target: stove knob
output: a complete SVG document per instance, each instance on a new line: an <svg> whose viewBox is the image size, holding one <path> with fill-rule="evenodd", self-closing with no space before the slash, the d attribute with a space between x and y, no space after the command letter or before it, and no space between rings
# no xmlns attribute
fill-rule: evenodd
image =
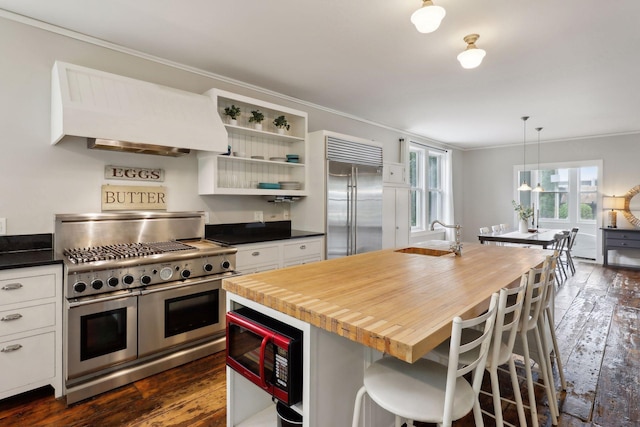
<svg viewBox="0 0 640 427"><path fill-rule="evenodd" d="M183 270L182 270L180 274L183 279L187 279L190 275L191 274L190 270L185 269Z"/></svg>
<svg viewBox="0 0 640 427"><path fill-rule="evenodd" d="M146 285L150 284L151 280L151 277L148 275L144 275L142 276L141 276L140 280L142 284Z"/></svg>
<svg viewBox="0 0 640 427"><path fill-rule="evenodd" d="M119 282L118 278L114 277L110 277L107 282L107 284L111 287L116 287L119 283Z"/></svg>
<svg viewBox="0 0 640 427"><path fill-rule="evenodd" d="M74 291L78 293L80 293L85 291L87 287L86 283L82 282L76 282L73 287Z"/></svg>
<svg viewBox="0 0 640 427"><path fill-rule="evenodd" d="M129 285L133 284L134 280L134 278L132 275L128 274L126 274L122 279L124 283L124 284Z"/></svg>
<svg viewBox="0 0 640 427"><path fill-rule="evenodd" d="M228 270L231 266L231 263L227 260L225 260L221 263L221 267L226 270L227 268Z"/></svg>
<svg viewBox="0 0 640 427"><path fill-rule="evenodd" d="M204 270L207 272L211 272L213 269L213 265L209 263L205 263L207 264L204 264Z"/></svg>
<svg viewBox="0 0 640 427"><path fill-rule="evenodd" d="M91 283L92 288L96 290L100 290L103 286L103 281L99 279L94 279Z"/></svg>

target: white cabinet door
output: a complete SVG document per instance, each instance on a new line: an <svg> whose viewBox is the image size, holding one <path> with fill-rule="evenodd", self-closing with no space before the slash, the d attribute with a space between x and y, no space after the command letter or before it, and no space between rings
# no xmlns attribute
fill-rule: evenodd
<svg viewBox="0 0 640 427"><path fill-rule="evenodd" d="M410 189L406 187L397 187L385 186L383 190L383 249L405 246L409 244L409 203Z"/></svg>

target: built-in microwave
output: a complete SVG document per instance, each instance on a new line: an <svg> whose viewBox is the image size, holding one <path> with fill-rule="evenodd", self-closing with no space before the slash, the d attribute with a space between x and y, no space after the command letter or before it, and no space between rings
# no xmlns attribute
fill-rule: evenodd
<svg viewBox="0 0 640 427"><path fill-rule="evenodd" d="M236 310L228 312L226 316L226 361L227 365L286 405L294 405L302 400L302 345L303 333L298 329L246 307L242 307Z"/></svg>

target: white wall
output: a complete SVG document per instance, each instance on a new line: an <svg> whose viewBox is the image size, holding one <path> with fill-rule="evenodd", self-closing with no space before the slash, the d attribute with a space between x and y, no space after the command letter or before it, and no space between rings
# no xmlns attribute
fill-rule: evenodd
<svg viewBox="0 0 640 427"><path fill-rule="evenodd" d="M197 161L195 153L177 159L148 155L120 153L86 149L86 140L67 141L54 146L50 145L50 78L53 62L59 60L198 93L216 87L309 112L309 131L325 129L383 142L385 161L399 161L398 138L405 136L398 132L230 84L201 73L187 71L50 32L0 17L0 91L3 101L0 105L1 152L0 159L0 217L7 218L7 234L53 233L54 214L100 212L100 189L103 184L136 185L130 181L104 180L104 165L163 168L167 172L164 184L168 189L168 211L199 210L209 211L212 223L253 221L253 210L263 210L265 220L283 219L285 206L265 202L260 196L198 196L197 191ZM202 54L215 55L215 49Z"/></svg>

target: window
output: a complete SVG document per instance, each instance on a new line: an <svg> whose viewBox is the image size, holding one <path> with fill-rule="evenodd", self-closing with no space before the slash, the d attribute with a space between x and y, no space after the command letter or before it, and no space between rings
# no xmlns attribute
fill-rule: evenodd
<svg viewBox="0 0 640 427"><path fill-rule="evenodd" d="M571 223L585 222L594 223L597 217L598 183L598 166L586 165L575 167L561 167L529 171L525 173L518 171L518 185L524 177L528 182L535 183L540 182L544 189L542 193L528 192L519 192L520 203L526 206L536 206L540 221L550 220Z"/></svg>
<svg viewBox="0 0 640 427"><path fill-rule="evenodd" d="M442 218L444 194L443 189L443 171L444 153L438 150L431 150L427 147L416 143L411 143L409 155L409 176L411 191L411 232L426 230L431 221Z"/></svg>

